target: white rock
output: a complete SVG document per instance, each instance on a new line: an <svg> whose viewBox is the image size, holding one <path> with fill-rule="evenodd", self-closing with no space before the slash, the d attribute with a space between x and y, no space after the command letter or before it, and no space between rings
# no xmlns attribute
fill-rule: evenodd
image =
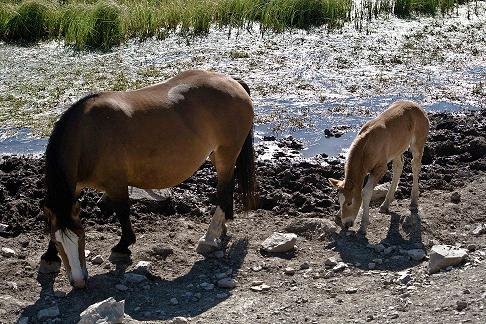
<svg viewBox="0 0 486 324"><path fill-rule="evenodd" d="M236 287L237 283L238 282L234 279L229 277L221 279L217 282L218 287L223 288L232 289Z"/></svg>
<svg viewBox="0 0 486 324"><path fill-rule="evenodd" d="M143 273L149 273L150 271L151 266L151 262L149 261L139 261L134 268L135 273L136 272Z"/></svg>
<svg viewBox="0 0 486 324"><path fill-rule="evenodd" d="M338 262L338 264L337 265L333 267L332 271L335 272L340 272L345 270L348 266L347 267L346 263L342 262Z"/></svg>
<svg viewBox="0 0 486 324"><path fill-rule="evenodd" d="M295 220L285 228L286 233L287 232L305 236L306 235L319 236L319 239L324 239L329 237L338 232L338 228L335 223L327 219L321 218L300 218Z"/></svg>
<svg viewBox="0 0 486 324"><path fill-rule="evenodd" d="M91 263L97 265L102 264L104 261L103 257L101 255L97 255L92 258Z"/></svg>
<svg viewBox="0 0 486 324"><path fill-rule="evenodd" d="M428 271L430 274L435 273L441 270L450 266L454 266L462 262L466 258L468 254L466 249L458 248L453 246L445 245L436 245L432 247L430 254L430 258L428 267Z"/></svg>
<svg viewBox="0 0 486 324"><path fill-rule="evenodd" d="M141 282L147 279L146 276L138 274L132 273L125 273L124 276L125 280L129 283L134 283L136 284Z"/></svg>
<svg viewBox="0 0 486 324"><path fill-rule="evenodd" d="M5 257L12 257L16 255L16 253L13 249L5 247L4 246L1 250L1 254Z"/></svg>
<svg viewBox="0 0 486 324"><path fill-rule="evenodd" d="M172 324L184 324L189 322L187 318L183 317L176 317L172 320Z"/></svg>
<svg viewBox="0 0 486 324"><path fill-rule="evenodd" d="M292 233L281 233L275 232L262 243L262 249L267 252L274 253L286 252L294 249L297 238L297 235Z"/></svg>
<svg viewBox="0 0 486 324"><path fill-rule="evenodd" d="M390 186L390 183L388 182L386 183L380 184L374 187L371 199L373 201L380 200L385 198Z"/></svg>
<svg viewBox="0 0 486 324"><path fill-rule="evenodd" d="M333 267L337 265L338 263L337 259L335 258L337 257L329 257L331 258L327 258L324 263L325 265L325 266L329 267Z"/></svg>
<svg viewBox="0 0 486 324"><path fill-rule="evenodd" d="M85 253L85 258L88 259L91 253L91 251L89 250L85 250L84 255Z"/></svg>
<svg viewBox="0 0 486 324"><path fill-rule="evenodd" d="M410 274L408 273L402 273L398 280L402 284L406 284L411 281L412 278Z"/></svg>
<svg viewBox="0 0 486 324"><path fill-rule="evenodd" d="M102 301L89 306L89 307L80 314L80 320L77 324L107 323L122 323L124 319L124 300L117 302L112 296L107 299Z"/></svg>
<svg viewBox="0 0 486 324"><path fill-rule="evenodd" d="M9 225L1 223L0 224L0 232L5 232L9 229Z"/></svg>
<svg viewBox="0 0 486 324"><path fill-rule="evenodd" d="M473 235L475 236L479 236L486 233L486 224L479 224L472 232Z"/></svg>
<svg viewBox="0 0 486 324"><path fill-rule="evenodd" d="M290 267L286 267L284 270L284 273L287 275L294 275L296 271L294 268Z"/></svg>
<svg viewBox="0 0 486 324"><path fill-rule="evenodd" d="M424 250L420 249L410 249L412 250L407 250L406 253L408 255L414 260L416 261L420 261L424 259L426 255Z"/></svg>
<svg viewBox="0 0 486 324"><path fill-rule="evenodd" d="M37 317L39 320L43 320L49 318L56 317L60 315L60 312L58 307L57 305L44 309L40 310L37 315Z"/></svg>

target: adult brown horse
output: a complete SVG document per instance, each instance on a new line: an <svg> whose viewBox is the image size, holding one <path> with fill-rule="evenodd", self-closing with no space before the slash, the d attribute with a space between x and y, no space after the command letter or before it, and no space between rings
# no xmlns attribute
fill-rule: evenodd
<svg viewBox="0 0 486 324"><path fill-rule="evenodd" d="M177 185L192 175L209 156L217 171L217 187L218 205L207 232L198 243L197 251L204 254L217 248L227 219L233 219L233 203L234 181L236 176L245 210L253 208L256 200L256 186L253 141L253 108L248 86L243 82L218 73L191 69L162 83L133 91L119 92L107 92L86 96L71 106L61 117L54 127L46 150L47 180L47 194L44 211L50 222L51 238L47 252L41 257L40 272L57 272L60 268L59 252L71 283L76 288L86 287L87 279L86 263L84 254L85 236L79 217L80 208L77 199L82 188L89 187L103 191L110 201L122 227L120 242L112 249L112 253L130 255L129 246L136 242L129 218L129 201L128 186L143 188L166 188Z"/></svg>

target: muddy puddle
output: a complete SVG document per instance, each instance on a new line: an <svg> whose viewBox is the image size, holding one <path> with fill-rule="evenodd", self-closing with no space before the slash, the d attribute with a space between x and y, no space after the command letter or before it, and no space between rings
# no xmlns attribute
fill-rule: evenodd
<svg viewBox="0 0 486 324"><path fill-rule="evenodd" d="M302 156L307 157L319 154L336 155L344 152L362 124L397 99L410 99L418 101L429 111L457 112L480 109L486 107L486 3L477 2L477 14L468 15L468 5L460 6L451 16L402 20L392 17L385 17L364 23L360 32L351 23L340 30L330 32L324 27L308 31L294 30L279 34L261 34L257 25L245 30L213 29L206 37L186 38L174 35L164 40L149 39L143 42L133 40L109 52L78 52L58 42L49 42L30 47L20 47L0 43L0 154L32 154L43 152L47 137L54 122L70 103L89 92L132 89L162 81L182 70L197 68L215 70L242 78L250 85L256 109L256 140L272 147L271 137L278 139L291 135L303 144Z"/></svg>

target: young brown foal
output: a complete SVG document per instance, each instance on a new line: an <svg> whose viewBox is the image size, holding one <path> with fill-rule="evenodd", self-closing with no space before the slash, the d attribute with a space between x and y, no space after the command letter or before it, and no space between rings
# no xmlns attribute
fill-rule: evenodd
<svg viewBox="0 0 486 324"><path fill-rule="evenodd" d="M388 162L393 161L393 176L390 188L383 203L380 208L380 212L388 212L389 206L393 199L403 168L403 152L410 148L413 156L412 162L413 182L410 207L415 210L418 206L419 186L418 182L422 156L429 129L429 122L425 112L419 105L410 101L397 101L377 117L364 125L353 142L345 166L345 180L329 179L330 184L338 189L340 206L340 225L344 228L348 228L353 225L360 208L362 208L362 217L360 232L366 234L369 218L369 205L374 187L378 184L386 171ZM367 175L369 176L365 186L362 186Z"/></svg>

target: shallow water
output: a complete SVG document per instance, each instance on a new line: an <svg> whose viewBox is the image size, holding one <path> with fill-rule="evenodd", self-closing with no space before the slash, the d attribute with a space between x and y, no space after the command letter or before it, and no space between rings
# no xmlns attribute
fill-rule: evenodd
<svg viewBox="0 0 486 324"><path fill-rule="evenodd" d="M392 17L376 20L364 25L362 32L357 32L351 24L338 31L329 33L324 27L309 31L295 30L280 34L260 34L256 26L249 31L231 32L214 28L207 37L187 39L175 35L163 40L152 39L142 42L133 40L108 53L92 52L77 52L57 42L48 42L25 48L0 43L0 153L34 153L43 151L46 141L36 137L48 135L54 121L67 106L84 94L95 91L132 89L164 80L182 70L193 68L210 69L240 77L249 84L255 104L257 138L264 135L293 136L304 141L306 148L302 153L305 157L321 153L336 155L348 146L360 126L397 99L410 99L418 101L429 111L461 111L467 109L483 109L486 105L486 4L478 1L479 14L467 19L467 6L461 6L456 16L400 20ZM337 125L350 125L350 129L340 138L326 138L323 130Z"/></svg>

